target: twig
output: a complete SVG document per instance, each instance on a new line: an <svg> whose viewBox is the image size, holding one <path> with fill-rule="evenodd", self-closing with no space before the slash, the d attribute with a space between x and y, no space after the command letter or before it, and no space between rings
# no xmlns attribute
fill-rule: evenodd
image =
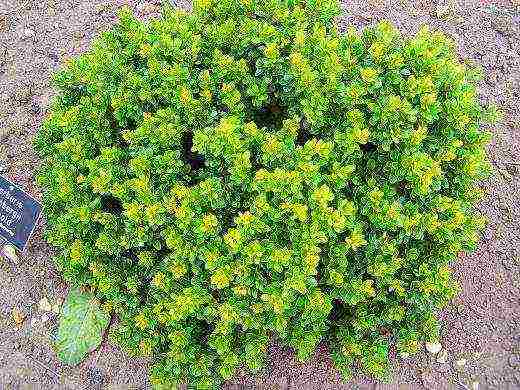
<svg viewBox="0 0 520 390"><path fill-rule="evenodd" d="M59 376L54 370L47 366L43 363L36 359L32 359L33 363L34 362L42 368L43 368L54 375L57 378L59 378Z"/></svg>

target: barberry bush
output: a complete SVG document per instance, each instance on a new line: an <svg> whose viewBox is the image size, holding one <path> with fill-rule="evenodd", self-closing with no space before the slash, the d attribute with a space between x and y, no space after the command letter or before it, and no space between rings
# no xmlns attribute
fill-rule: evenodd
<svg viewBox="0 0 520 390"><path fill-rule="evenodd" d="M401 355L417 352L423 342L439 339L437 313L458 291L450 266L461 252L475 249L484 220L472 207L482 194L477 184L490 171L484 148L490 137L481 127L494 118L494 110L479 105L475 84L479 74L458 61L451 38L423 27L414 37L404 37L385 21L360 33L351 28L341 34L333 21L340 11L337 0L197 0L191 12L165 7L162 18L140 22L125 8L114 28L102 34L87 53L69 60L54 78L59 93L35 142L45 161L38 178L44 192L49 242L60 250L56 262L67 281L76 286L88 286L119 320L112 337L134 354L152 357L151 380L155 386L188 383L194 389L214 389L244 366L255 372L263 367L270 338L293 348L299 360L309 359L319 343L326 342L337 366L347 378L353 364L360 364L367 373L382 378L387 376L389 349L394 346Z"/></svg>

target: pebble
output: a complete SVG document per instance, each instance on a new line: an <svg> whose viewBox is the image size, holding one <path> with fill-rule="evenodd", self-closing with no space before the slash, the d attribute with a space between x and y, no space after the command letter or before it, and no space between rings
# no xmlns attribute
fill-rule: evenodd
<svg viewBox="0 0 520 390"><path fill-rule="evenodd" d="M448 358L448 354L447 350L443 349L442 352L441 350L437 356L437 362L441 364L445 364L446 363Z"/></svg>
<svg viewBox="0 0 520 390"><path fill-rule="evenodd" d="M16 90L14 98L19 102L22 103L28 103L31 98L32 98L32 91L30 86L29 85L25 85Z"/></svg>
<svg viewBox="0 0 520 390"><path fill-rule="evenodd" d="M106 374L102 369L95 367L90 367L87 372L87 377L91 385L95 387L103 384L106 380Z"/></svg>
<svg viewBox="0 0 520 390"><path fill-rule="evenodd" d="M146 15L153 13L158 12L160 8L156 5L152 3L148 2L147 2L140 4L138 7L138 11L143 14Z"/></svg>
<svg viewBox="0 0 520 390"><path fill-rule="evenodd" d="M61 310L61 306L57 304L54 304L52 307L52 311L56 314L60 314Z"/></svg>
<svg viewBox="0 0 520 390"><path fill-rule="evenodd" d="M428 370L428 371L421 373L421 381L424 387L428 388L428 389L432 388L432 387L434 383L434 378L431 372L431 371Z"/></svg>
<svg viewBox="0 0 520 390"><path fill-rule="evenodd" d="M40 114L41 110L39 105L36 102L32 102L31 105L31 112L35 115L36 115Z"/></svg>
<svg viewBox="0 0 520 390"><path fill-rule="evenodd" d="M467 362L467 360L463 358L456 361L455 360L455 365L457 369L462 369L466 366Z"/></svg>
<svg viewBox="0 0 520 390"><path fill-rule="evenodd" d="M0 161L0 174L3 174L7 172L8 171L8 167L6 162Z"/></svg>
<svg viewBox="0 0 520 390"><path fill-rule="evenodd" d="M23 34L26 39L31 38L35 36L35 31L29 28L25 28L23 32Z"/></svg>
<svg viewBox="0 0 520 390"><path fill-rule="evenodd" d="M54 65L58 65L60 61L59 55L56 52L52 51L48 54L49 59L50 58Z"/></svg>
<svg viewBox="0 0 520 390"><path fill-rule="evenodd" d="M1 252L2 252L3 256L14 263L14 264L18 264L19 258L14 247L14 246L7 244L8 245L4 245L4 246Z"/></svg>
<svg viewBox="0 0 520 390"><path fill-rule="evenodd" d="M51 104L51 100L54 93L52 89L46 89L39 98L39 106L42 112L43 110L44 112L48 110ZM57 58L57 62L59 62L59 58Z"/></svg>
<svg viewBox="0 0 520 390"><path fill-rule="evenodd" d="M96 5L95 10L97 14L100 14L105 13L109 11L111 7L109 3L104 3Z"/></svg>
<svg viewBox="0 0 520 390"><path fill-rule="evenodd" d="M82 31L77 31L73 32L73 37L77 40L79 40L85 37L85 33Z"/></svg>
<svg viewBox="0 0 520 390"><path fill-rule="evenodd" d="M437 342L432 342L434 343L427 342L426 345L426 349L429 353L434 354L436 354L440 352L442 348L442 344L441 344Z"/></svg>
<svg viewBox="0 0 520 390"><path fill-rule="evenodd" d="M510 367L515 368L520 367L520 354L516 354L516 353L510 356L508 360L508 363Z"/></svg>
<svg viewBox="0 0 520 390"><path fill-rule="evenodd" d="M449 374L451 370L451 368L449 364L437 364L435 368L435 371L439 373L445 374Z"/></svg>
<svg viewBox="0 0 520 390"><path fill-rule="evenodd" d="M53 308L48 299L48 298L45 297L41 299L38 304L39 309L42 311L48 312L53 310Z"/></svg>
<svg viewBox="0 0 520 390"><path fill-rule="evenodd" d="M442 18L450 14L450 8L448 5L438 4L436 8L436 14L438 18Z"/></svg>
<svg viewBox="0 0 520 390"><path fill-rule="evenodd" d="M47 314L43 314L45 315L42 315L41 320L42 323L47 323L45 322L49 321L49 316Z"/></svg>

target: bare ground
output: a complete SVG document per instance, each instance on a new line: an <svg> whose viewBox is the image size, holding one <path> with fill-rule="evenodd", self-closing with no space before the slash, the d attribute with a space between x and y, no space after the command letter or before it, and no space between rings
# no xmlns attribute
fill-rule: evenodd
<svg viewBox="0 0 520 390"><path fill-rule="evenodd" d="M345 16L339 23L359 27L384 19L392 20L405 34L414 33L425 23L450 35L456 41L461 59L483 66L486 75L480 89L483 101L497 103L506 114L501 124L493 128L494 140L488 151L496 173L484 184L488 195L480 207L490 220L477 253L462 256L454 267L463 291L443 313L442 342L449 353L447 363L439 363L425 352L413 358L393 360L394 377L390 384L378 384L360 376L346 384L342 384L330 361L326 347L321 347L311 361L305 364L297 363L291 351L274 344L270 348L268 366L260 376L241 375L225 386L227 390L258 389L321 389L495 389L505 390L520 389L520 77L520 1L467 0L456 3L444 0L353 0L344 2ZM108 28L115 19L115 11L123 4L130 4L142 17L155 13L158 1L103 0L0 0L0 173L19 184L36 197L41 196L33 180L38 163L31 141L45 113L51 95L50 76L65 58L85 50L95 33ZM56 316L38 311L38 301L45 296L52 300L64 296L67 287L53 268L51 248L44 242L40 226L27 251L16 264L0 259L0 389L76 390L95 389L148 389L146 361L128 357L116 347L106 343L77 368L65 367L57 361L49 343L56 326ZM15 326L11 315L14 307L27 316L23 326Z"/></svg>

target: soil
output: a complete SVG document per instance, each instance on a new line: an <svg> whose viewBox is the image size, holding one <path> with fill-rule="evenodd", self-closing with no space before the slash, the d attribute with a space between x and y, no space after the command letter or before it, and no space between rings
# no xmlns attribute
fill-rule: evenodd
<svg viewBox="0 0 520 390"><path fill-rule="evenodd" d="M304 364L297 363L291 350L272 344L267 368L258 376L240 375L226 385L225 389L321 389L520 389L520 133L520 1L467 0L458 2L451 0L351 0L344 3L345 16L338 21L343 27L352 25L358 28L382 19L392 20L405 34L413 34L423 23L452 35L462 59L482 67L485 77L480 86L481 100L499 105L505 114L501 124L491 129L494 135L488 154L495 168L493 176L484 184L488 197L478 206L490 219L477 252L461 256L454 267L462 292L442 313L442 343L448 353L446 364L425 352L407 359L393 359L393 378L389 384L376 383L359 375L345 385L333 368L326 347L321 346L311 361ZM40 194L34 180L39 161L33 150L31 141L47 110L53 91L50 85L51 75L66 58L87 49L93 36L114 22L116 9L127 3L142 17L153 17L159 5L159 1L89 0L0 0L0 173L39 198ZM39 227L29 247L17 262L0 259L0 389L76 390L97 389L149 389L146 361L128 357L122 351L106 342L78 367L70 368L59 364L51 347L51 339L56 327L56 316L39 312L38 301L45 296L52 301L65 295L67 287L55 270L52 260L53 251L43 240L43 225ZM27 317L19 327L13 322L12 309L18 309ZM188 6L187 2L176 1L181 6Z"/></svg>

